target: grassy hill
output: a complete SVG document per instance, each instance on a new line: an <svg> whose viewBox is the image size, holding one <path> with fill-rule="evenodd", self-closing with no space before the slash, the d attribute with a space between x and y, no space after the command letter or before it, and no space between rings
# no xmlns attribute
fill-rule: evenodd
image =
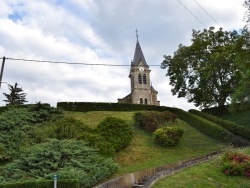
<svg viewBox="0 0 250 188"><path fill-rule="evenodd" d="M182 139L180 143L177 147L169 148L164 148L159 146L154 143L152 136L148 133L133 126L133 130L134 134L132 141L129 147L126 148L115 155L115 160L119 166L116 176L127 173L141 170L146 169L153 167L171 163L207 154L211 152L219 150L227 146L223 143L219 142L204 134L199 131L183 121L179 120L175 124L180 127L184 130L184 134ZM96 111L92 112L65 112L65 116L70 116L82 121L89 125L89 126L94 127L103 119L108 116L118 117L129 122L133 125L133 119L132 119L134 112L123 112L101 111Z"/></svg>
<svg viewBox="0 0 250 188"><path fill-rule="evenodd" d="M175 147L165 148L155 144L152 134L146 132L134 126L133 118L134 112L132 111L101 111L79 112L74 112L64 111L63 114L67 117L72 117L83 122L85 124L92 128L94 128L104 119L109 116L121 118L131 125L133 132L133 137L129 146L122 150L115 153L114 160L118 165L118 171L110 178L113 178L128 173L147 169L168 164L170 164L188 159L205 155L209 153L229 147L225 142L221 142L201 132L203 129L198 130L186 122L185 118L188 113L180 110L179 114L182 119L176 119L178 120L171 125L180 127L184 132L184 134L179 145ZM41 127L39 131L44 130L41 126L44 123L43 120L50 116L51 112L45 114L44 111L31 115L29 110L22 110L19 115L22 121L18 120L17 123L12 126L18 127L17 131L25 135L25 130L28 129L33 130L34 117L36 117L36 127ZM205 165L204 169L211 168L211 173L213 173L219 165L216 161ZM194 121L193 124L200 124L202 120L199 116L199 122L196 117L192 116ZM1 115L5 120L6 124L4 124L7 128L9 127L8 122L8 118ZM210 175L207 176L201 176L201 178L205 178L210 181ZM208 123L203 124L203 128L208 128L209 120ZM11 118L15 117L18 115L13 111L15 115L9 114ZM55 125L48 123L44 125L53 127ZM2 163L0 169L0 177L1 175L1 168L6 165ZM10 139L14 138L19 139L14 136L10 136ZM217 168L218 173L215 175L220 176L220 173ZM20 129L22 126L26 129L24 130ZM201 171L200 173L208 173L205 171ZM25 139L23 139L24 145L26 144ZM187 172L191 175L193 172ZM29 132L34 134L37 132ZM12 143L19 143L18 141ZM30 119L29 122L26 118ZM247 115L243 116L247 118ZM27 127L27 121L29 126Z"/></svg>
<svg viewBox="0 0 250 188"><path fill-rule="evenodd" d="M204 134L178 118L176 125L180 127L184 130L184 136L179 146L172 148L164 148L156 145L153 140L151 135L133 126L134 136L130 146L115 155L115 162L117 162L119 166L118 171L112 178L128 173L138 171L176 162L207 154L213 151L228 147L225 143L219 142ZM220 171L221 160L219 157L209 162L185 170L181 172L165 178L154 185L154 188L169 187L237 187L247 187L250 181L245 177L235 177L227 176ZM107 116L119 117L129 122L133 125L132 117L135 112L118 112L102 111L100 112L97 111L93 112L84 113L80 112L66 112L66 116L71 116L84 122L94 127L98 124L98 122ZM241 119L242 115L234 116L234 119ZM244 153L250 154L250 148L247 148ZM243 117L248 118L247 113L244 113ZM230 116L222 118L229 120Z"/></svg>

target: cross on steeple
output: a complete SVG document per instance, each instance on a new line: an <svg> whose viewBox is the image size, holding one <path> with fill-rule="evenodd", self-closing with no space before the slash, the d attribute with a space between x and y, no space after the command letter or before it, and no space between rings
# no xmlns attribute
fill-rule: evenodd
<svg viewBox="0 0 250 188"><path fill-rule="evenodd" d="M136 30L136 36L138 41L138 30L136 28L135 32Z"/></svg>

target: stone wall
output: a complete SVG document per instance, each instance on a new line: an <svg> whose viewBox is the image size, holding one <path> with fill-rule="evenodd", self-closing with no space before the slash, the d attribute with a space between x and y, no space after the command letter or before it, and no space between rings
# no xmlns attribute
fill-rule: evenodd
<svg viewBox="0 0 250 188"><path fill-rule="evenodd" d="M154 168L137 172L131 173L125 175L109 181L95 187L93 188L129 188L134 187L132 188L141 187L147 188L149 187L159 180L167 176L177 172L183 169L194 166L207 161L219 155L222 151L217 151L204 156L195 158L188 160L183 161Z"/></svg>

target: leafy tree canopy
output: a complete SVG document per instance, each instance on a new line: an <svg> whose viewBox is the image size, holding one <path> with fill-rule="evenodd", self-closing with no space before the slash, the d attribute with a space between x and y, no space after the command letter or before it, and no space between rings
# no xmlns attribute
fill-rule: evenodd
<svg viewBox="0 0 250 188"><path fill-rule="evenodd" d="M250 109L250 31L245 28L242 33L241 38L237 41L236 45L236 49L238 50L237 54L238 54L236 63L238 67L242 74L242 77L234 94L232 98L232 102L230 106L230 110L233 112L237 112L235 111Z"/></svg>
<svg viewBox="0 0 250 188"><path fill-rule="evenodd" d="M193 102L195 106L204 107L209 107L215 105L222 106L229 100L241 78L241 74L235 63L237 56L237 50L234 45L241 35L234 31L224 31L221 27L217 32L213 26L208 29L204 29L203 31L197 31L193 30L192 35L192 44L189 46L184 46L180 44L178 50L174 53L173 57L165 55L161 67L163 68L167 68L167 72L166 76L169 76L170 80L170 84L173 88L171 90L172 94L181 97L187 97L189 102Z"/></svg>
<svg viewBox="0 0 250 188"><path fill-rule="evenodd" d="M4 93L2 94L8 99L2 100L8 104L6 105L19 105L29 101L26 101L26 93L23 93L23 92L22 88L18 87L18 85L16 82L14 86L13 86L9 84L8 87L9 85L10 94Z"/></svg>

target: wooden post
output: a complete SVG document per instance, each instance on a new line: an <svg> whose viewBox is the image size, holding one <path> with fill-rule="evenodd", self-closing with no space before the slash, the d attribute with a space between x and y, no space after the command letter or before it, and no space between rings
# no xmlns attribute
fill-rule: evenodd
<svg viewBox="0 0 250 188"><path fill-rule="evenodd" d="M1 90L1 85L2 81L3 73L5 61L5 59L7 58L3 57L2 65L0 75L0 88Z"/></svg>

